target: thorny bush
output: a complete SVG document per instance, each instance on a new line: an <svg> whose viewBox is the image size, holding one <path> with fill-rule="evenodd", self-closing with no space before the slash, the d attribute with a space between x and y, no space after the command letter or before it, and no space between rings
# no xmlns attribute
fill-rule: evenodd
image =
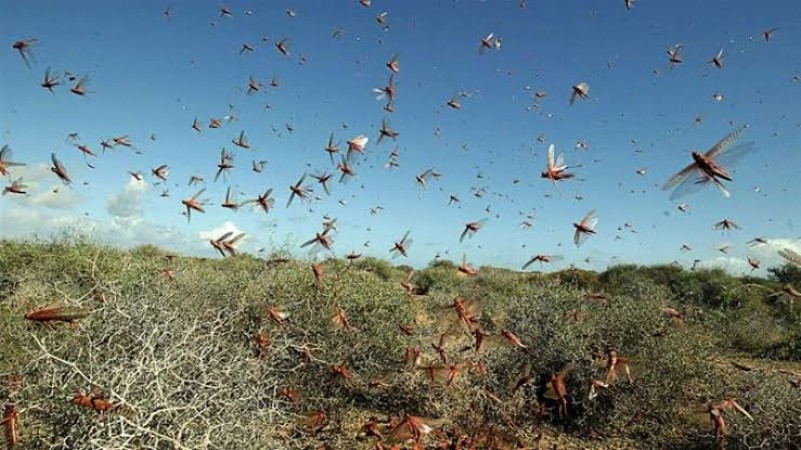
<svg viewBox="0 0 801 450"><path fill-rule="evenodd" d="M727 448L797 448L801 415L798 367L778 360L798 333L788 321L775 320L782 305L763 300L770 289L756 290L716 273L695 275L669 268L624 268L601 274L571 269L549 277L482 267L477 277L457 277L455 264L438 263L411 276L416 295L408 295L400 285L410 275L379 260L324 261L322 282L316 281L308 261L261 260L249 256L212 260L173 256L152 246L126 251L79 242L58 241L33 243L3 242L0 251L0 376L22 375L21 388L0 387L0 402L14 402L20 412L18 431L22 448L152 449L295 448L375 448L377 438L364 436L363 425L372 418L384 425L407 414L423 417L436 428L426 442L433 447L453 425L468 433L495 425L523 442L561 447L712 448L717 444L703 407L733 397L753 415L754 421L727 411ZM24 313L53 303L64 303L89 309L91 315L75 324L49 327L24 320ZM606 378L604 355L615 349L631 368L633 384L623 375L589 399L590 382ZM567 365L567 415L559 414L559 402L547 395L549 379ZM102 412L71 402L77 390L101 394L118 409ZM711 287L734 297L739 309L689 295ZM457 297L477 316L473 325L462 324L453 305ZM474 331L479 326L490 337L486 349L476 353ZM443 367L443 354L454 368L451 379L425 367ZM518 336L524 349L498 338L504 330ZM663 306L682 312L684 325L666 315ZM418 362L404 358L409 348L420 349Z"/></svg>

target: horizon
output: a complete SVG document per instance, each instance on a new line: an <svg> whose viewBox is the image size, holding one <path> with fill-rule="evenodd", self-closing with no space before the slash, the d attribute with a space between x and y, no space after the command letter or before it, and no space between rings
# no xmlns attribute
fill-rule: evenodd
<svg viewBox="0 0 801 450"><path fill-rule="evenodd" d="M352 251L420 269L439 258L518 271L535 253L561 256L559 263L531 266L527 271L553 272L571 267L599 272L614 264L659 265L677 261L684 267L719 267L733 274L751 274L748 256L762 262L755 276L784 263L777 251L786 247L801 253L797 194L801 163L801 65L801 5L783 0L766 6L748 2L636 2L629 12L621 2L476 2L435 2L419 8L409 2L375 1L369 8L353 2L226 2L234 17L221 17L219 2L9 3L0 62L2 138L22 167L9 167L2 187L22 177L30 194L0 197L0 240L55 236L63 230L81 228L99 242L127 248L146 244L192 256L215 257L209 241L229 232L246 233L239 250L257 256L288 247L296 258L328 258L332 252L310 253L300 246L321 230L324 215L337 221L332 254L340 259ZM691 151L705 152L723 137L747 124L748 128L732 147L754 141L754 149L731 166L730 199L712 185L673 202L662 184L692 161ZM344 184L324 149L331 133L344 152L347 140L363 134L369 138L362 157L351 161L357 175ZM219 206L229 187L242 202L273 188L274 206L268 213L248 206L233 212ZM554 183L541 177L550 144L564 157L575 177ZM386 99L377 100L374 89L385 87L392 73L386 63L397 53L399 64L394 112L385 111ZM573 243L573 225L592 209L598 212L597 232L578 247ZM294 201L288 208L289 188L305 173L314 190L311 202ZM204 187L209 204L187 222L181 202ZM222 147L235 155L228 179L214 180ZM390 249L408 230L414 242L405 258L391 259ZM67 188L50 170L51 152L64 164L74 182ZM90 80L84 98L72 94L65 71ZM133 146L101 150L99 141L127 135ZM62 78L52 93L40 86L47 68ZM330 196L310 176L323 171L333 174ZM475 236L459 241L466 223L488 219ZM11 44L35 37L28 62ZM588 98L569 103L573 86L588 83ZM157 182L150 171L163 163L170 167L166 182ZM377 141L383 119L400 135ZM682 62L670 66L668 50L680 43ZM716 231L714 224L724 219L734 220L740 229ZM479 53L480 41L492 32L498 44ZM414 179L431 168L442 177L427 176L427 190ZM244 131L253 149L243 149L233 142ZM282 55L274 44L287 37L289 56ZM87 159L75 145L83 143L98 155ZM262 173L252 172L251 161L267 160ZM205 185L187 186L192 175L205 177ZM261 84L258 92L247 93L250 76ZM710 63L721 48L725 54L720 68ZM398 168L385 168L396 148ZM219 129L208 128L211 118L223 119ZM128 171L141 171L145 181L137 181ZM767 244L748 245L756 237L765 237ZM386 30L375 17L385 11ZM459 110L447 105L454 98L462 104ZM202 132L191 129L196 117ZM451 194L462 201L449 205Z"/></svg>

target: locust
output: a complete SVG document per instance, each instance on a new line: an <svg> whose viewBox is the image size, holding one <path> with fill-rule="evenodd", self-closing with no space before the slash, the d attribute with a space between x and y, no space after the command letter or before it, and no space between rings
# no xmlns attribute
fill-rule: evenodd
<svg viewBox="0 0 801 450"><path fill-rule="evenodd" d="M28 320L43 323L52 329L54 328L52 322L58 322L73 323L81 319L88 317L90 313L87 309L75 306L57 305L51 305L28 312L24 317Z"/></svg>

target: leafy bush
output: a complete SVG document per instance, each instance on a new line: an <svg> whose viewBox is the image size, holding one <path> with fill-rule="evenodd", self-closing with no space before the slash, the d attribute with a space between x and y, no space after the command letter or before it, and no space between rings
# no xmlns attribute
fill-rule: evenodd
<svg viewBox="0 0 801 450"><path fill-rule="evenodd" d="M777 282L783 284L793 284L797 286L801 286L801 267L799 266L788 263L779 267L768 268L768 272L771 274L771 278Z"/></svg>
<svg viewBox="0 0 801 450"><path fill-rule="evenodd" d="M352 264L354 268L367 271L372 273L382 280L387 281L392 278L394 271L391 265L386 261L371 257L361 257Z"/></svg>
<svg viewBox="0 0 801 450"><path fill-rule="evenodd" d="M598 279L598 275L594 272L575 268L571 268L552 273L551 275L564 284L568 284L580 289L593 290L597 287Z"/></svg>
<svg viewBox="0 0 801 450"><path fill-rule="evenodd" d="M441 268L446 270L450 270L454 271L457 269L458 265L452 261L445 259L437 259L429 262L428 268L434 269Z"/></svg>

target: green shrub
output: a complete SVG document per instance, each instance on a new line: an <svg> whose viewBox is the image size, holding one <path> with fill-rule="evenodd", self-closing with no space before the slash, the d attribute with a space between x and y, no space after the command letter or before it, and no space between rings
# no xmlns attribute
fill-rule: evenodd
<svg viewBox="0 0 801 450"><path fill-rule="evenodd" d="M394 271L391 265L386 261L371 257L361 257L352 264L354 268L372 273L380 279L384 281L390 280L393 276Z"/></svg>
<svg viewBox="0 0 801 450"><path fill-rule="evenodd" d="M771 274L771 278L775 281L782 284L793 284L797 286L801 286L801 267L799 266L788 263L779 267L768 268L768 272Z"/></svg>
<svg viewBox="0 0 801 450"><path fill-rule="evenodd" d="M458 265L452 261L445 259L437 259L429 262L428 268L433 269L441 268L442 269L455 271L457 269Z"/></svg>
<svg viewBox="0 0 801 450"><path fill-rule="evenodd" d="M593 290L597 287L599 282L597 273L576 268L569 268L550 274L562 283L571 285L580 289Z"/></svg>

